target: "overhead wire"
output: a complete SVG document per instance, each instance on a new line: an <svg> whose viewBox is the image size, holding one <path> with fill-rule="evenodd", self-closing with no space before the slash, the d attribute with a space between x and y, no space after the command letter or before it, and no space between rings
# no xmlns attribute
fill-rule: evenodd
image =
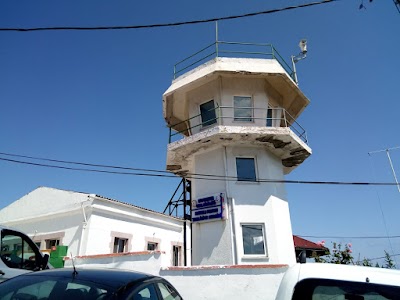
<svg viewBox="0 0 400 300"><path fill-rule="evenodd" d="M205 23L235 19L242 18L251 17L260 15L269 14L297 9L335 2L340 0L324 0L322 1L306 3L298 5L290 6L274 9L255 12L237 15L196 20L177 22L140 25L116 26L107 26L85 27L73 27L69 26L51 27L44 27L22 28L0 28L0 31L16 31L20 32L39 31L69 30L114 30L137 29L151 28L164 27L170 27L186 25Z"/></svg>
<svg viewBox="0 0 400 300"><path fill-rule="evenodd" d="M233 176L226 176L207 174L188 173L175 175L170 172L161 170L147 169L105 165L99 164L93 164L80 162L76 162L37 157L15 154L0 152L0 155L7 156L22 157L37 160L41 160L65 164L80 165L101 168L121 169L127 171L139 171L137 172L111 171L105 170L83 168L79 168L50 164L36 163L28 161L19 160L0 157L0 161L4 161L14 163L23 164L35 166L78 171L103 173L123 175L128 175L160 177L176 178L177 175L189 179L196 179L216 181L237 181L237 177ZM277 183L300 184L334 185L348 185L371 186L396 186L397 184L392 182L388 183L384 182L354 182L332 181L318 181L296 180L270 179L258 179L254 182L265 183ZM138 173L140 172L147 172L145 173Z"/></svg>

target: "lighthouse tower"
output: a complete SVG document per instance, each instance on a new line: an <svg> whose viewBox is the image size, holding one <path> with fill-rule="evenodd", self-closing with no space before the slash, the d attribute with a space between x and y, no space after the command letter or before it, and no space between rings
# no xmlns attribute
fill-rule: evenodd
<svg viewBox="0 0 400 300"><path fill-rule="evenodd" d="M296 120L309 102L298 86L295 73L271 44L258 44L217 42L175 65L174 80L163 96L163 115L170 129L170 140L167 155L167 170L191 181L191 234L188 252L192 265L279 264L291 264L296 262L289 211L284 182L284 176L301 164L311 153L304 130Z"/></svg>

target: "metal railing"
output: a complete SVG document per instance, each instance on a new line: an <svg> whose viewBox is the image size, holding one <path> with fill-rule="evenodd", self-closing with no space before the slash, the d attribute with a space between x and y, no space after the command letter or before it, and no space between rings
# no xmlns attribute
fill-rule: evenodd
<svg viewBox="0 0 400 300"><path fill-rule="evenodd" d="M229 42L223 41L217 41L212 43L186 58L180 61L174 65L174 79L181 75L185 72L198 66L211 58L220 57L230 57L253 58L265 58L277 60L291 78L294 80L294 72L291 67L282 57L272 44L254 43Z"/></svg>
<svg viewBox="0 0 400 300"><path fill-rule="evenodd" d="M307 134L304 128L283 108L265 108L245 107L219 106L204 112L190 118L172 125L169 128L169 143L176 141L186 136L189 136L218 125L233 126L271 127L285 127L289 128L304 142L308 144ZM176 128L184 128L180 130Z"/></svg>

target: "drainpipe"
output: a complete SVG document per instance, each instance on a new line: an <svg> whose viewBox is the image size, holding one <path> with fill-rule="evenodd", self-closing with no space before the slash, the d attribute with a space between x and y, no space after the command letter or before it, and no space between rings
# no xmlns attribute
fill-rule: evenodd
<svg viewBox="0 0 400 300"><path fill-rule="evenodd" d="M94 199L96 195L94 194L90 194L86 197L89 198L85 201L81 202L81 206L83 218L84 220L82 224L81 238L79 244L78 249L78 253L75 255L82 255L83 245L83 243L87 241L85 241L86 237L85 235L88 223L87 217L85 209L85 203Z"/></svg>
<svg viewBox="0 0 400 300"><path fill-rule="evenodd" d="M225 181L226 190L226 194L229 223L230 225L232 234L231 235L231 240L232 256L234 265L238 265L238 260L236 248L236 232L235 228L234 207L234 199L231 197L229 185L229 181ZM226 145L224 148L224 158L225 177L227 178L229 177L228 166L228 159ZM232 199L229 202L228 199Z"/></svg>
<svg viewBox="0 0 400 300"><path fill-rule="evenodd" d="M183 192L184 210L183 208L184 214L184 224L183 233L184 237L183 241L184 253L184 266L187 266L187 236L186 224L187 226L186 217L186 205L187 197L186 199L187 191L187 183L185 178L183 178Z"/></svg>

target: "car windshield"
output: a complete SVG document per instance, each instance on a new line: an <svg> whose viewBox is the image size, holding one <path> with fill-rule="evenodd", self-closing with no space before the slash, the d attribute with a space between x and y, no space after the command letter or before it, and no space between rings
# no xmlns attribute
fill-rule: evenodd
<svg viewBox="0 0 400 300"><path fill-rule="evenodd" d="M39 276L20 276L4 282L0 286L0 300L36 300L41 299L52 300L75 299L96 300L94 299L101 300L111 299L116 289L105 285L88 281L78 280L71 273L71 278L60 277L43 275Z"/></svg>

